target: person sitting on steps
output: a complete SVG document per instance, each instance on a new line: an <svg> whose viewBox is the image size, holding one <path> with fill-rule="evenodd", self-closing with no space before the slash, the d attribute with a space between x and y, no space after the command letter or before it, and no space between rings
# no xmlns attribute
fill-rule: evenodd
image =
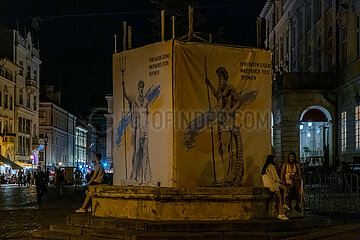
<svg viewBox="0 0 360 240"><path fill-rule="evenodd" d="M278 209L278 218L282 220L289 220L289 219L285 214L283 207L283 197L280 192L281 188L285 194L285 187L284 183L279 177L276 168L274 158L276 158L272 155L268 155L267 157L261 173L264 186L269 188L272 193L273 191L276 197L276 198Z"/></svg>

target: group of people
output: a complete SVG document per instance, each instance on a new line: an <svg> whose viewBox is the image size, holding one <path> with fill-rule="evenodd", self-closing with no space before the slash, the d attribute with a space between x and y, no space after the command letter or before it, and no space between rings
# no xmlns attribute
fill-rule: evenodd
<svg viewBox="0 0 360 240"><path fill-rule="evenodd" d="M29 171L28 171L25 173L21 170L20 169L17 175L15 174L9 175L4 173L0 174L0 184L17 184L20 186L29 186L34 185L34 173Z"/></svg>
<svg viewBox="0 0 360 240"><path fill-rule="evenodd" d="M290 219L286 216L286 211L290 211L292 207L291 203L295 199L296 203L294 210L298 212L302 212L300 205L302 201L303 191L302 180L302 176L300 166L297 161L295 152L290 152L286 160L282 166L280 177L279 177L276 165L274 155L268 155L265 163L262 169L262 179L265 187L269 187L270 191L274 193L277 201L278 211L278 218L282 220L286 220Z"/></svg>
<svg viewBox="0 0 360 240"><path fill-rule="evenodd" d="M26 173L25 173L21 170L18 171L18 176L16 180L16 183L20 186L30 186L34 185L35 181L35 171L29 171L28 169Z"/></svg>

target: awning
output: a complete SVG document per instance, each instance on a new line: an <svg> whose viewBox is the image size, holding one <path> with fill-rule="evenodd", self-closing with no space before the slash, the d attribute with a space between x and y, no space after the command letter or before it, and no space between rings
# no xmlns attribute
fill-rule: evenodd
<svg viewBox="0 0 360 240"><path fill-rule="evenodd" d="M22 162L21 162L13 162L16 164L22 167L31 167L35 168L38 167L31 164Z"/></svg>
<svg viewBox="0 0 360 240"><path fill-rule="evenodd" d="M301 120L301 122L328 122L328 120L324 113L321 110L317 109L310 109L310 110L306 112Z"/></svg>
<svg viewBox="0 0 360 240"><path fill-rule="evenodd" d="M9 159L4 157L5 156L0 155L0 162L1 162L8 165L13 169L21 169L23 168Z"/></svg>

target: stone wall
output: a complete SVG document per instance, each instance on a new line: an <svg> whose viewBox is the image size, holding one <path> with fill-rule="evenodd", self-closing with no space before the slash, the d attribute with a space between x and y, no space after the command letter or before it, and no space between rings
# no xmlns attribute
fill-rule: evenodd
<svg viewBox="0 0 360 240"><path fill-rule="evenodd" d="M134 219L156 220L247 220L261 218L273 218L277 216L274 199L270 193L268 188L260 187L246 187L230 188L218 187L198 188L134 187L122 187L102 185L97 185L89 187L92 198L92 212L93 216L102 217L110 217Z"/></svg>
<svg viewBox="0 0 360 240"><path fill-rule="evenodd" d="M299 129L301 117L301 114L310 107L315 106L324 108L331 114L331 119L335 119L335 111L336 93L329 90L324 91L320 90L280 90L273 94L272 107L272 111L274 114L274 148L278 159L285 160L289 152L294 151L299 158L300 148L300 133ZM332 137L332 146L336 147L336 131L333 131ZM336 121L332 121L332 128L336 130ZM335 148L332 152L336 152Z"/></svg>

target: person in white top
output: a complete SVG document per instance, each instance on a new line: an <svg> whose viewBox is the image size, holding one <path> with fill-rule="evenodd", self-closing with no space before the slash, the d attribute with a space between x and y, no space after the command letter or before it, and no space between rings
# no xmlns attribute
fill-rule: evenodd
<svg viewBox="0 0 360 240"><path fill-rule="evenodd" d="M283 197L280 192L281 188L285 194L285 189L284 182L279 178L275 164L274 158L276 158L272 155L268 155L267 157L261 173L264 186L269 188L272 193L273 191L276 197L278 209L278 218L282 220L288 220L289 218L285 215L283 205Z"/></svg>
<svg viewBox="0 0 360 240"><path fill-rule="evenodd" d="M91 185L95 185L103 183L104 179L104 168L100 161L102 157L101 153L96 153L94 154L95 168L94 173L91 179L87 184L87 186ZM78 212L87 212L89 208L91 205L91 198L89 194L88 189L86 192L86 198L81 208L75 211Z"/></svg>

